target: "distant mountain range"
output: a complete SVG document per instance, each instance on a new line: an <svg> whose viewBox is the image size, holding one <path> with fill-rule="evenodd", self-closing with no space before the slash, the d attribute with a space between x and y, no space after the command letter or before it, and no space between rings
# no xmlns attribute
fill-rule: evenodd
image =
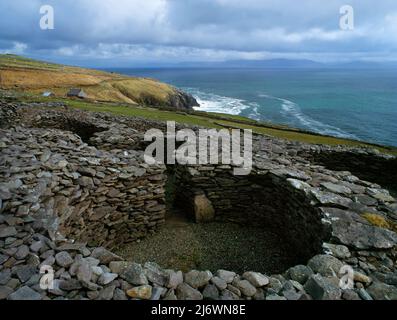
<svg viewBox="0 0 397 320"><path fill-rule="evenodd" d="M53 59L53 62L69 65L78 65L96 69L129 68L216 68L362 68L397 68L397 61L391 62L378 62L358 61L335 63L322 63L307 59L287 59L283 58L275 59L251 60L239 60L217 61L200 61L178 62L143 61L131 61L128 59L100 60L94 61L91 59L85 59L69 60L62 58ZM32 58L42 60L52 60L47 57L30 56Z"/></svg>
<svg viewBox="0 0 397 320"><path fill-rule="evenodd" d="M173 67L191 67L224 68L380 68L378 67L386 68L390 67L397 68L397 62L387 62L381 63L377 62L357 61L341 63L323 63L304 59L300 60L288 59L268 59L266 60L236 60L216 62L185 62L169 65Z"/></svg>

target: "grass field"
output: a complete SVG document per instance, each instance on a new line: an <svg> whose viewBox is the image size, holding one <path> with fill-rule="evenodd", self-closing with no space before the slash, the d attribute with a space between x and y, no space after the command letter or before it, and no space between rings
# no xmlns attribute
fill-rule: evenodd
<svg viewBox="0 0 397 320"><path fill-rule="evenodd" d="M73 100L63 99L62 101L70 107L82 110L97 112L106 112L117 115L137 117L163 121L173 121L193 125L197 125L210 128L221 128L228 127L233 128L250 129L254 132L257 133L290 140L315 144L336 145L347 145L351 146L375 148L382 152L390 154L397 155L397 148L376 145L354 140L344 139L303 132L298 130L285 127L259 123L253 120L238 116L223 114L214 114L202 112L196 112L186 113L132 105L119 105L103 103L94 103L77 100ZM42 98L38 99L34 97L27 99L31 101L43 101L46 100ZM59 99L54 100L59 102Z"/></svg>
<svg viewBox="0 0 397 320"><path fill-rule="evenodd" d="M9 89L40 94L46 91L51 91L58 97L64 97L69 90L74 87L81 88L88 94L88 98L92 100L115 102L122 102L136 104L144 104L148 101L160 106L164 106L169 105L170 98L177 93L175 88L171 86L153 79L131 77L95 70L49 63L13 55L0 55L0 88L5 89Z"/></svg>

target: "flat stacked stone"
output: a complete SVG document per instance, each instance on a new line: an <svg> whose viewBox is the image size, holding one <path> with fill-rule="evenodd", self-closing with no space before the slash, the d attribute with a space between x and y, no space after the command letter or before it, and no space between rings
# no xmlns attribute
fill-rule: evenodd
<svg viewBox="0 0 397 320"><path fill-rule="evenodd" d="M153 127L165 130L165 123L135 118L128 118L69 110L57 105L22 105L1 103L1 113L9 115L0 132L0 300L77 299L107 300L146 299L219 299L296 300L319 299L397 299L396 235L397 207L394 197L377 183L365 181L347 171L335 171L317 163L309 156L314 153L329 152L350 153L395 161L395 158L362 148L317 146L262 136L254 136L254 165L250 175L238 177L232 174L233 166L216 165L206 166L175 166L178 200L193 217L199 212L200 219L256 224L278 230L285 240L291 243L303 263L291 268L281 275L266 275L250 270L242 275L223 270L181 272L176 270L164 270L152 262L141 265L126 261L111 252L111 248L142 238L154 232L164 222L165 208L164 184L166 179L165 166L147 166L142 159L142 136L145 130ZM347 265L353 268L353 285L348 288L341 286L341 268ZM55 272L52 288L40 288L40 269ZM81 130L81 126L91 128L91 136L84 142L74 132Z"/></svg>

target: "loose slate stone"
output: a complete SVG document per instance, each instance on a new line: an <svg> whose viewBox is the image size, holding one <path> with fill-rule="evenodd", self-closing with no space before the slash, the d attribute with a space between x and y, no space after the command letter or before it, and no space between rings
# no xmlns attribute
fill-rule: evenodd
<svg viewBox="0 0 397 320"><path fill-rule="evenodd" d="M361 299L358 293L353 290L345 290L342 295L342 298L345 300L353 301L354 300L361 300Z"/></svg>
<svg viewBox="0 0 397 320"><path fill-rule="evenodd" d="M133 285L144 285L148 284L148 280L147 279L144 271L141 265L140 264L132 263L130 266L121 273L120 272L120 277L125 280L129 283Z"/></svg>
<svg viewBox="0 0 397 320"><path fill-rule="evenodd" d="M287 298L280 296L276 294L272 294L267 296L266 295L266 300L272 301L276 301L287 300Z"/></svg>
<svg viewBox="0 0 397 320"><path fill-rule="evenodd" d="M341 221L332 224L332 232L334 237L341 243L348 246L353 247L359 250L378 249L388 249L394 247L397 243L397 234L389 230L365 224L357 223L352 223Z"/></svg>
<svg viewBox="0 0 397 320"><path fill-rule="evenodd" d="M183 283L179 285L176 290L176 295L179 300L202 300L203 298L203 296L200 291L197 290L193 288L187 284L185 283Z"/></svg>
<svg viewBox="0 0 397 320"><path fill-rule="evenodd" d="M75 279L71 279L67 280L61 280L59 283L59 288L62 290L67 291L71 291L78 290L82 288L82 286L79 280Z"/></svg>
<svg viewBox="0 0 397 320"><path fill-rule="evenodd" d="M99 285L106 285L110 283L118 277L118 274L113 273L109 273L107 272L105 273L104 273L99 277L98 282Z"/></svg>
<svg viewBox="0 0 397 320"><path fill-rule="evenodd" d="M5 255L1 254L0 255L0 265L1 265L9 259L9 257Z"/></svg>
<svg viewBox="0 0 397 320"><path fill-rule="evenodd" d="M385 190L381 190L372 188L367 188L367 193L371 196L378 200L385 202L395 202L395 199L391 196L389 192Z"/></svg>
<svg viewBox="0 0 397 320"><path fill-rule="evenodd" d="M17 267L16 272L17 277L19 278L22 283L26 282L27 281L34 275L38 273L38 270L36 266L26 265L21 266Z"/></svg>
<svg viewBox="0 0 397 320"><path fill-rule="evenodd" d="M212 277L212 273L209 271L202 271L192 270L185 274L185 275L184 279L187 284L194 288L201 288L207 285Z"/></svg>
<svg viewBox="0 0 397 320"><path fill-rule="evenodd" d="M168 279L167 275L157 264L153 263L145 263L144 268L145 274L148 280L153 283L161 287L165 285L166 284Z"/></svg>
<svg viewBox="0 0 397 320"><path fill-rule="evenodd" d="M322 191L318 189L311 189L310 192L311 194L321 205L348 208L350 203L352 202L349 198L343 197L339 195L329 192Z"/></svg>
<svg viewBox="0 0 397 320"><path fill-rule="evenodd" d="M240 297L229 290L227 289L226 289L221 292L220 300L232 300L230 301L236 300L240 300Z"/></svg>
<svg viewBox="0 0 397 320"><path fill-rule="evenodd" d="M237 273L225 270L218 270L217 272L217 276L222 279L228 283L231 283L234 279Z"/></svg>
<svg viewBox="0 0 397 320"><path fill-rule="evenodd" d="M314 299L321 300L339 300L342 293L339 287L339 278L328 278L322 277L319 273L311 276L307 282L304 287L306 292L310 294Z"/></svg>
<svg viewBox="0 0 397 320"><path fill-rule="evenodd" d="M202 293L204 299L207 300L215 300L219 299L219 292L216 286L211 284L208 284L204 289Z"/></svg>
<svg viewBox="0 0 397 320"><path fill-rule="evenodd" d="M6 286L0 286L0 300L4 300L7 299L7 298L10 294L14 292L15 291L11 288Z"/></svg>
<svg viewBox="0 0 397 320"><path fill-rule="evenodd" d="M102 247L100 247L94 249L91 255L94 258L99 259L101 264L108 264L113 261L120 261L123 259L122 258L113 253L106 249Z"/></svg>
<svg viewBox="0 0 397 320"><path fill-rule="evenodd" d="M22 260L24 259L28 256L29 252L29 247L25 245L21 245L23 246L18 247L18 249L14 256L17 260Z"/></svg>
<svg viewBox="0 0 397 320"><path fill-rule="evenodd" d="M70 266L74 261L73 259L68 252L64 251L57 253L55 256L56 263L60 266L65 268Z"/></svg>
<svg viewBox="0 0 397 320"><path fill-rule="evenodd" d="M148 285L142 285L144 286L135 287L127 291L127 294L129 297L138 299L147 300L151 299L152 295L152 286Z"/></svg>
<svg viewBox="0 0 397 320"><path fill-rule="evenodd" d="M128 300L128 299L124 291L118 288L116 288L114 292L113 299L119 301L121 301Z"/></svg>
<svg viewBox="0 0 397 320"><path fill-rule="evenodd" d="M290 278L291 279L303 285L304 284L305 284L308 279L313 273L312 269L304 265L298 265L289 269L287 272Z"/></svg>
<svg viewBox="0 0 397 320"><path fill-rule="evenodd" d="M346 259L351 257L351 254L349 250L346 246L341 245L337 245L328 243L323 243L323 248L331 254L337 258L342 259Z"/></svg>
<svg viewBox="0 0 397 320"><path fill-rule="evenodd" d="M78 280L83 282L84 283L89 283L91 280L93 272L92 266L85 260L80 262L77 270L76 275Z"/></svg>
<svg viewBox="0 0 397 320"><path fill-rule="evenodd" d="M311 186L307 183L300 180L290 178L286 180L296 189L306 191L310 190Z"/></svg>
<svg viewBox="0 0 397 320"><path fill-rule="evenodd" d="M332 256L328 255L318 255L314 257L308 262L308 265L315 273L319 273L324 276L333 276L338 275L340 271L344 264L339 260Z"/></svg>
<svg viewBox="0 0 397 320"><path fill-rule="evenodd" d="M160 300L162 295L168 291L164 288L160 287L153 287L152 290L152 295L150 299L155 301Z"/></svg>
<svg viewBox="0 0 397 320"><path fill-rule="evenodd" d="M358 293L361 299L364 300L368 301L372 301L373 299L369 293L363 288L360 288L358 291Z"/></svg>
<svg viewBox="0 0 397 320"><path fill-rule="evenodd" d="M0 227L0 238L4 238L16 236L17 235L17 231L15 227Z"/></svg>
<svg viewBox="0 0 397 320"><path fill-rule="evenodd" d="M170 270L168 272L168 280L166 285L168 289L169 288L175 289L177 288L179 284L183 283L183 273L180 271L174 272L176 271Z"/></svg>
<svg viewBox="0 0 397 320"><path fill-rule="evenodd" d="M332 183L328 182L324 182L326 183L321 183L321 186L325 187L327 189L332 192L345 195L348 195L352 193L351 189L345 186Z"/></svg>
<svg viewBox="0 0 397 320"><path fill-rule="evenodd" d="M109 267L111 271L111 272L119 274L123 273L124 271L130 267L133 263L134 262L122 261L112 261L111 263L110 261Z"/></svg>
<svg viewBox="0 0 397 320"><path fill-rule="evenodd" d="M252 285L258 288L258 287L262 287L267 285L268 283L269 285L269 278L264 275L260 273L256 272L245 272L242 277L249 281Z"/></svg>
<svg viewBox="0 0 397 320"><path fill-rule="evenodd" d="M389 285L379 282L374 282L372 285L367 288L368 293L376 300L397 300L397 288L394 286Z"/></svg>
<svg viewBox="0 0 397 320"><path fill-rule="evenodd" d="M31 244L30 249L30 250L34 252L38 252L44 248L45 246L45 245L44 241L38 240L40 241L37 241Z"/></svg>
<svg viewBox="0 0 397 320"><path fill-rule="evenodd" d="M29 287L27 286L23 286L13 293L8 296L8 299L11 300L40 300L42 299L41 295Z"/></svg>
<svg viewBox="0 0 397 320"><path fill-rule="evenodd" d="M248 297L250 297L254 296L257 290L249 281L245 280L238 280L236 279L231 283L235 286L240 290L242 294Z"/></svg>
<svg viewBox="0 0 397 320"><path fill-rule="evenodd" d="M175 291L174 289L170 289L165 295L164 300L170 300L175 301L173 300L178 300L177 295L176 297Z"/></svg>
<svg viewBox="0 0 397 320"><path fill-rule="evenodd" d="M101 300L111 300L113 298L116 287L117 286L111 285L106 287L99 292L98 299Z"/></svg>
<svg viewBox="0 0 397 320"><path fill-rule="evenodd" d="M11 278L11 270L7 269L6 270L0 271L0 285L6 285L9 281Z"/></svg>
<svg viewBox="0 0 397 320"><path fill-rule="evenodd" d="M227 288L227 282L219 277L216 276L212 278L211 281L219 290L223 290Z"/></svg>
<svg viewBox="0 0 397 320"><path fill-rule="evenodd" d="M60 284L62 280L56 279L54 279L53 282L53 288L48 289L48 292L54 295L58 296L62 296L66 295L66 292L60 289Z"/></svg>

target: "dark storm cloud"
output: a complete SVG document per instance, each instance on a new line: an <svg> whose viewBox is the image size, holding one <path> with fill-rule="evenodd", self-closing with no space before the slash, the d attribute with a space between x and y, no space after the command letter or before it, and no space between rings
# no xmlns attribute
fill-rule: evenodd
<svg viewBox="0 0 397 320"><path fill-rule="evenodd" d="M326 1L320 0L244 0L120 0L116 1L96 0L1 0L0 7L2 18L0 22L0 51L22 53L52 57L64 57L70 60L83 58L92 60L118 58L126 62L131 61L159 60L164 61L197 60L256 59L271 57L310 58L318 60L379 59L396 59L397 39L397 2L393 0L350 0L349 4L355 9L355 28L352 32L339 30L339 8L346 3L345 0ZM55 10L55 30L44 31L39 28L40 7L46 4L52 5Z"/></svg>

